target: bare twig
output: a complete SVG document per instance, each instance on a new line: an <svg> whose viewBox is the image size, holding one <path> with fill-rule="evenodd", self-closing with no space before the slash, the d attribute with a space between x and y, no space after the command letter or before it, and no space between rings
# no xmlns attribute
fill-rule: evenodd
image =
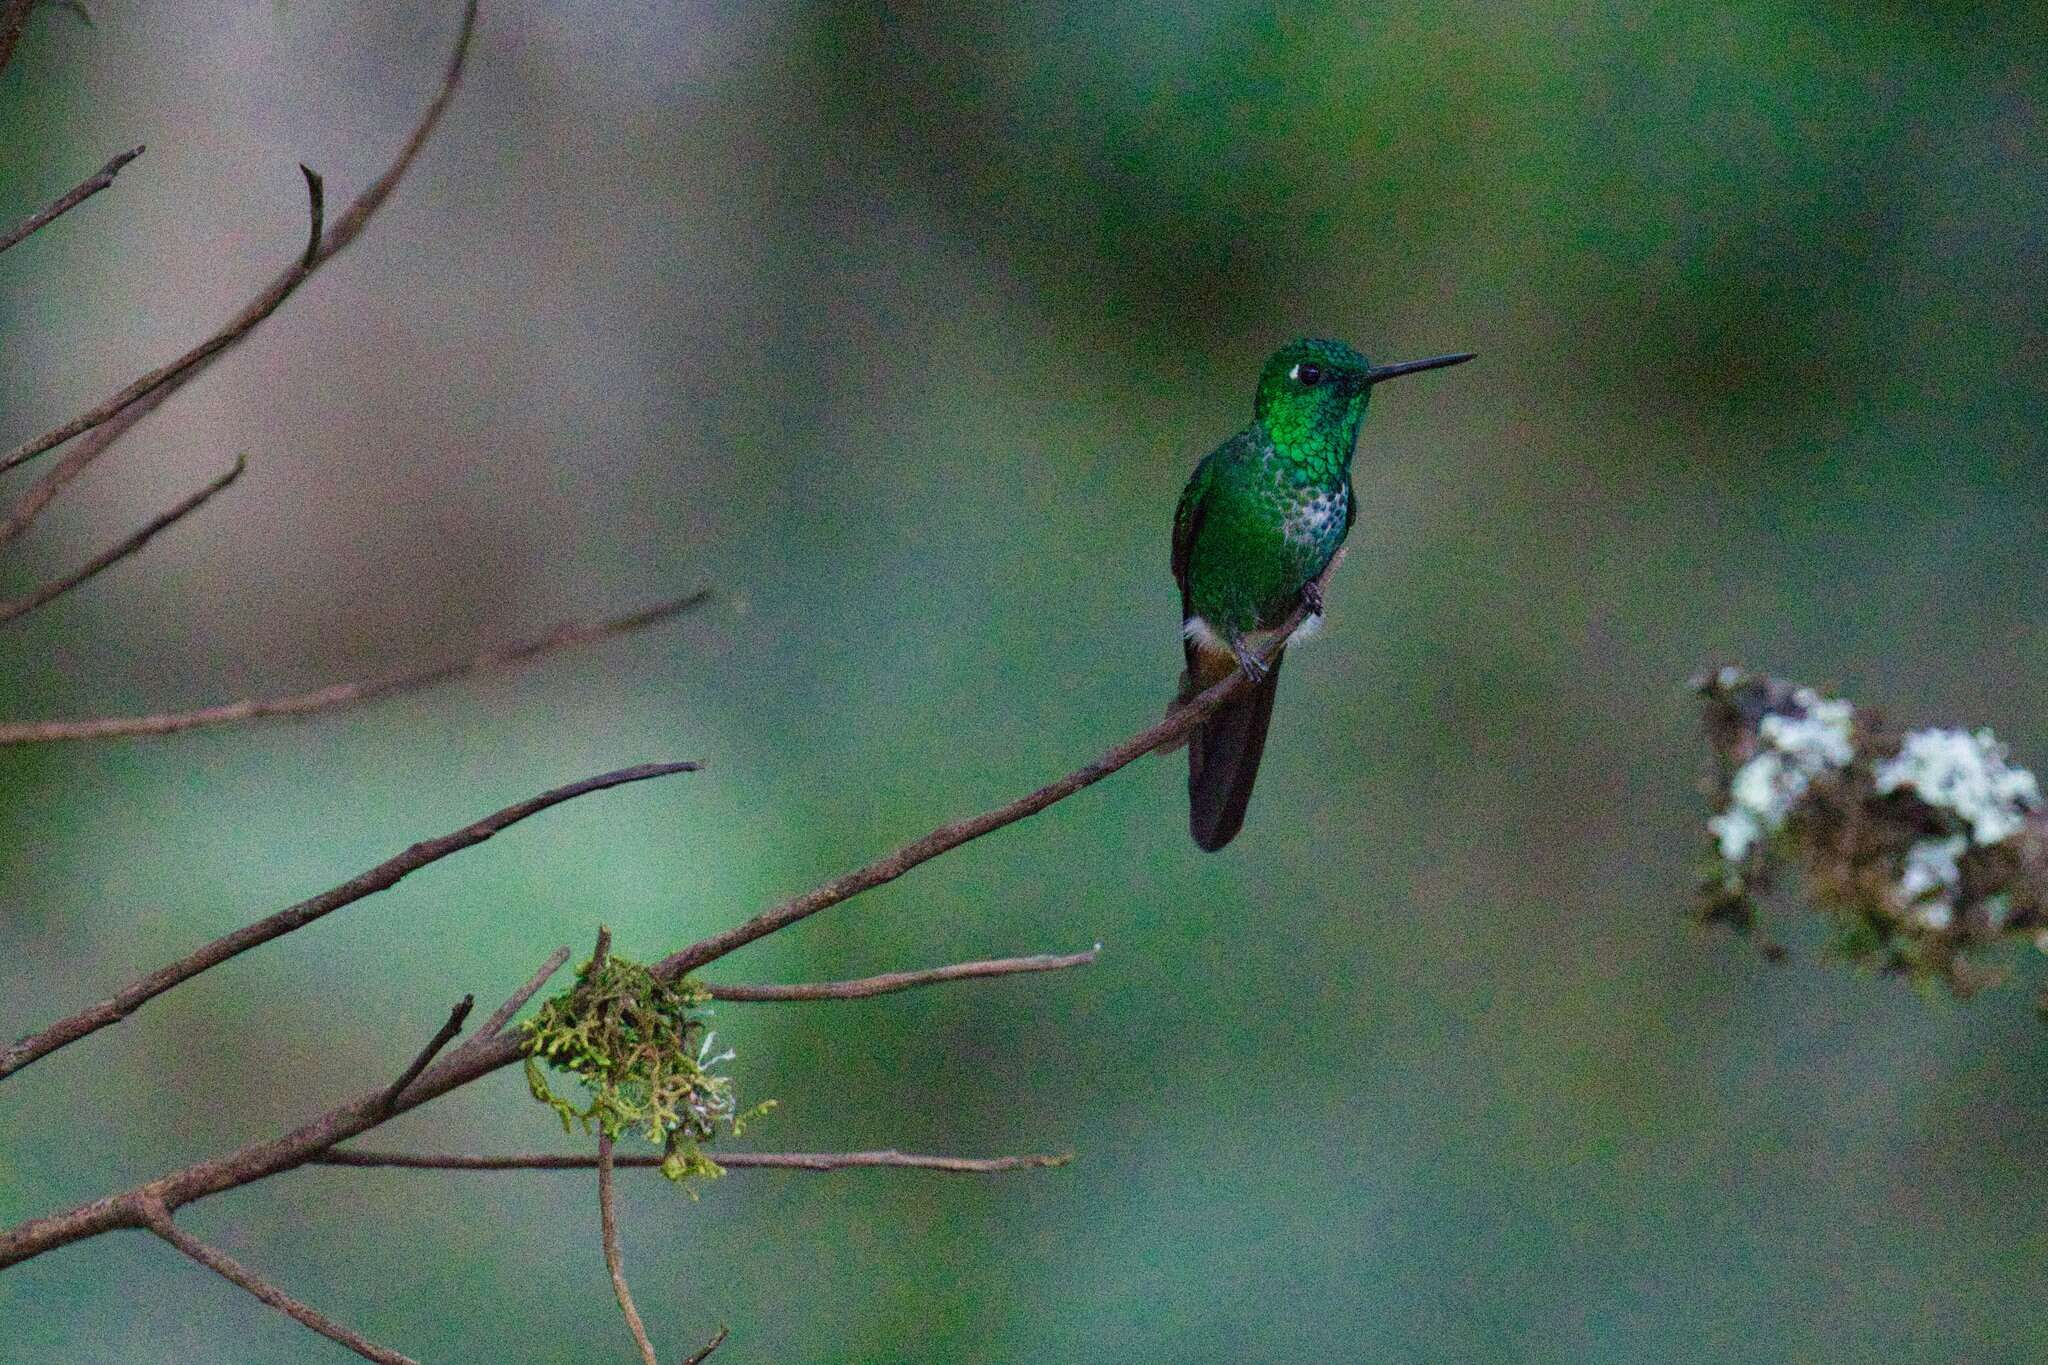
<svg viewBox="0 0 2048 1365"><path fill-rule="evenodd" d="M0 462L0 472L6 472L105 422L139 400L198 367L233 344L281 305L315 269L324 226L324 185L320 175L301 164L309 196L309 237L295 264L249 308L228 325L165 366L146 373L91 409L12 449Z"/></svg>
<svg viewBox="0 0 2048 1365"><path fill-rule="evenodd" d="M907 1153L891 1149L845 1152L717 1152L713 1159L724 1169L778 1169L824 1172L876 1168L906 1168L961 1174L987 1174L1060 1167L1072 1161L1072 1154L1029 1154L974 1158ZM582 1154L513 1154L509 1155L423 1154L337 1148L311 1158L308 1164L352 1167L493 1172L527 1170L587 1170L597 1164L597 1158ZM615 1157L615 1166L658 1169L666 1158L658 1154L633 1154Z"/></svg>
<svg viewBox="0 0 2048 1365"><path fill-rule="evenodd" d="M713 999L728 1001L801 1001L854 999L893 993L942 982L1023 973L1054 971L1092 964L1099 954L1100 946L1088 951L1067 956L1041 955L960 963L929 969L889 973L855 980L798 984L707 984Z"/></svg>
<svg viewBox="0 0 2048 1365"><path fill-rule="evenodd" d="M154 1198L171 1209L314 1161L341 1143L383 1123L382 1090L360 1096L282 1136L203 1161L113 1195L21 1223L0 1233L0 1268L118 1228L143 1225L142 1201ZM743 944L893 878L992 829L1027 818L1190 731L1248 685L1239 670L1059 782L974 819L946 825L862 869L755 918L736 930L685 949L658 966L657 974L667 982ZM521 1061L523 1039L503 1033L448 1054L421 1076L400 1101L398 1113L418 1107L498 1069ZM784 1154L783 1162L740 1162L734 1153L729 1164L782 1164L801 1169L840 1169L829 1155ZM921 1165L904 1154L861 1154L850 1164ZM1263 651L1267 659L1307 615L1297 609ZM1342 557L1340 553L1319 581L1326 583ZM1029 1164L1056 1164L1058 1159L1039 1158Z"/></svg>
<svg viewBox="0 0 2048 1365"><path fill-rule="evenodd" d="M383 1106L387 1112L393 1110L405 1090L460 1031L460 1027L474 1006L474 996L466 994L451 1010L448 1018L437 1032L421 1050L406 1070L386 1091Z"/></svg>
<svg viewBox="0 0 2048 1365"><path fill-rule="evenodd" d="M164 735L255 720L310 714L424 689L474 673L522 663L551 652L651 626L710 600L710 590L700 590L634 612L600 620L562 623L539 637L494 648L468 660L375 678L334 684L306 693L276 698L243 700L184 712L71 720L30 721L0 724L0 746Z"/></svg>
<svg viewBox="0 0 2048 1365"><path fill-rule="evenodd" d="M376 1345L352 1330L294 1298L221 1251L177 1228L167 1208L158 1203L146 1211L144 1223L152 1232L195 1261L213 1271L312 1330L343 1345L370 1360L387 1365L418 1365L408 1357Z"/></svg>
<svg viewBox="0 0 2048 1365"><path fill-rule="evenodd" d="M45 207L12 228L0 233L0 252L4 252L96 194L109 187L123 168L144 153L147 147L139 145L111 158L101 169Z"/></svg>
<svg viewBox="0 0 2048 1365"><path fill-rule="evenodd" d="M478 0L468 0L453 50L440 87L391 164L329 226L306 261L293 264L217 333L170 367L162 379L95 423L73 430L87 432L80 444L32 486L0 525L0 546L12 541L30 524L53 497L121 436L243 338L302 282L304 277L350 245L397 186L440 119L458 87L474 31ZM46 439L38 437L0 463L0 471L34 455L20 453ZM0 9L0 66L4 66L7 49L5 11ZM199 357L188 366L181 361Z"/></svg>
<svg viewBox="0 0 2048 1365"><path fill-rule="evenodd" d="M568 960L572 954L572 949L565 945L556 950L536 973L497 1009L485 1022L473 1041L488 1040L501 1032L517 1013Z"/></svg>
<svg viewBox="0 0 2048 1365"><path fill-rule="evenodd" d="M706 1344L683 1361L681 1365L700 1365L723 1344L729 1335L729 1326L722 1325Z"/></svg>
<svg viewBox="0 0 2048 1365"><path fill-rule="evenodd" d="M14 53L30 10L34 7L36 0L0 0L0 71L4 71Z"/></svg>
<svg viewBox="0 0 2048 1365"><path fill-rule="evenodd" d="M483 842L519 821L566 801L628 783L698 769L697 763L684 762L641 765L577 781L505 808L452 833L416 843L402 853L329 890L218 939L181 959L142 977L108 999L22 1040L0 1053L0 1079L54 1051L130 1015L149 1000L243 952L302 927L338 909L389 888L414 871ZM376 1100L376 1111L390 1115L381 1092Z"/></svg>
<svg viewBox="0 0 2048 1365"><path fill-rule="evenodd" d="M995 830L1025 819L1109 776L1139 758L1188 734L1235 693L1244 679L1239 670L1167 714L1165 718L1076 771L1021 798L968 819L944 825L888 855L759 914L744 923L670 955L654 969L665 980L673 980L754 941L901 876L921 864ZM1266 643L1259 654L1268 664L1307 618L1308 608L1299 605ZM1345 556L1341 548L1316 581L1319 588L1327 584Z"/></svg>
<svg viewBox="0 0 2048 1365"><path fill-rule="evenodd" d="M658 1357L634 1302L624 1274L622 1252L618 1235L613 1178L613 1139L601 1132L598 1139L597 1167L603 1252L619 1305L640 1352L644 1365L659 1365Z"/></svg>
<svg viewBox="0 0 2048 1365"><path fill-rule="evenodd" d="M246 469L246 457L238 456L231 468L118 543L108 548L68 574L48 581L20 597L0 604L0 624L11 622L36 610L84 583L115 564L137 553L159 534L194 512L237 480Z"/></svg>

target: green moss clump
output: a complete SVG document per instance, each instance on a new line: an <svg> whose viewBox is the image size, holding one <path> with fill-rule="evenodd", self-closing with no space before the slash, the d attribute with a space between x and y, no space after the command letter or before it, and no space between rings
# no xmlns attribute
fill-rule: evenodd
<svg viewBox="0 0 2048 1365"><path fill-rule="evenodd" d="M527 1081L534 1098L554 1110L567 1131L598 1129L613 1140L635 1130L666 1151L662 1172L673 1181L716 1177L723 1170L700 1150L723 1129L738 1134L747 1122L773 1107L773 1100L739 1113L731 1078L714 1070L734 1057L732 1050L715 1051L716 1035L707 1024L709 992L688 978L673 985L660 981L643 965L608 953L600 965L595 959L579 968L575 985L546 1001L535 1015L521 1024ZM582 1081L589 1101L580 1106L552 1090L541 1063Z"/></svg>

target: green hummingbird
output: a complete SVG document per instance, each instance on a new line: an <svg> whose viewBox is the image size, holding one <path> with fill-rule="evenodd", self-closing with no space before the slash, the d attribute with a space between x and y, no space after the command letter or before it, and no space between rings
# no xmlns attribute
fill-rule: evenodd
<svg viewBox="0 0 2048 1365"><path fill-rule="evenodd" d="M1226 846L1241 828L1264 748L1283 655L1276 652L1269 667L1258 659L1258 636L1276 631L1300 604L1311 614L1299 633L1303 638L1320 624L1323 603L1317 581L1347 537L1357 512L1349 471L1371 387L1387 379L1469 361L1469 352L1376 367L1346 343L1303 338L1280 348L1265 364L1257 387L1253 422L1201 460L1180 497L1174 520L1171 567L1181 592L1186 669L1180 681L1180 703L1242 668L1253 685L1211 716L1189 736L1190 830L1197 845L1211 852Z"/></svg>

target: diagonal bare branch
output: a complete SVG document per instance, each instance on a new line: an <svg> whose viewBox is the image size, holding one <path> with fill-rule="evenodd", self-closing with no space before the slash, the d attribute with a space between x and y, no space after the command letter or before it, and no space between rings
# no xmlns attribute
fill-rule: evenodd
<svg viewBox="0 0 2048 1365"><path fill-rule="evenodd" d="M406 1089L459 1032L462 1024L474 1006L474 996L466 994L451 1010L448 1018L437 1032L421 1050L409 1066L385 1092L383 1106L388 1112L393 1110Z"/></svg>
<svg viewBox="0 0 2048 1365"><path fill-rule="evenodd" d="M742 924L672 954L655 967L656 975L670 981L799 921L904 875L913 868L982 836L1036 814L1111 775L1144 755L1179 741L1233 694L1243 674L1235 673L1087 765L1016 800L964 820L949 823L879 859L757 915ZM1306 606L1297 606L1259 653L1269 664L1310 615ZM1319 589L1327 584L1346 555L1341 548L1315 582Z"/></svg>
<svg viewBox="0 0 2048 1365"><path fill-rule="evenodd" d="M706 984L714 1000L750 1002L840 1000L878 996L949 981L1062 970L1094 963L1100 951L1099 946L1078 954L1062 956L1049 954L958 963L930 969L903 971L846 981L796 984Z"/></svg>
<svg viewBox="0 0 2048 1365"><path fill-rule="evenodd" d="M467 0L458 35L438 90L391 164L330 224L307 258L285 271L220 331L185 356L195 363L174 362L163 379L95 423L72 432L87 431L81 443L36 483L0 523L0 546L18 537L60 490L127 431L244 337L313 271L350 245L394 190L443 115L458 87L474 33L478 0ZM51 447L38 437L0 461L0 472ZM0 8L0 67L6 63L5 10Z"/></svg>
<svg viewBox="0 0 2048 1365"><path fill-rule="evenodd" d="M618 1233L613 1175L613 1138L600 1132L596 1160L601 1220L601 1235L603 1252L619 1305L645 1365L659 1365L658 1356L635 1304L623 1271L623 1257Z"/></svg>
<svg viewBox="0 0 2048 1365"><path fill-rule="evenodd" d="M99 404L35 438L22 443L0 459L0 472L8 471L108 421L139 400L194 371L239 340L284 302L316 268L324 223L324 185L320 175L301 164L309 196L310 229L306 244L296 261L275 284L229 324L171 362L141 376Z"/></svg>
<svg viewBox="0 0 2048 1365"><path fill-rule="evenodd" d="M338 909L392 887L414 871L483 842L524 819L572 799L630 783L699 769L695 762L645 764L602 774L558 787L498 811L454 832L422 841L340 885L218 939L179 960L138 979L108 999L25 1038L0 1053L0 1079L65 1046L127 1017L149 1000L243 952L298 929ZM387 1117L396 1110L381 1092L375 1099L375 1111Z"/></svg>
<svg viewBox="0 0 2048 1365"><path fill-rule="evenodd" d="M20 597L0 603L0 625L23 617L88 581L113 565L138 553L160 533L193 513L237 480L247 468L246 456L238 456L230 469L123 539L65 575L48 581Z"/></svg>
<svg viewBox="0 0 2048 1365"><path fill-rule="evenodd" d="M616 617L564 623L537 637L497 647L463 661L369 679L334 684L306 693L267 699L247 699L189 711L122 717L0 723L0 746L165 735L256 720L310 714L424 689L474 673L519 664L555 651L652 626L709 601L710 590L700 590Z"/></svg>
<svg viewBox="0 0 2048 1365"><path fill-rule="evenodd" d="M767 1169L833 1172L856 1169L905 1168L960 1174L991 1174L1061 1167L1072 1161L1072 1154L1029 1154L974 1158L907 1153L892 1149L843 1152L718 1152L714 1160L726 1170ZM308 1164L345 1167L496 1172L526 1170L585 1170L597 1165L597 1157L580 1154L512 1154L508 1155L420 1154L336 1148L311 1158ZM665 1158L660 1154L634 1154L614 1157L616 1167L658 1169Z"/></svg>
<svg viewBox="0 0 2048 1365"><path fill-rule="evenodd" d="M159 1203L147 1211L146 1224L150 1231L198 1263L205 1266L306 1327L345 1346L365 1358L386 1365L418 1365L408 1357L376 1345L349 1328L296 1299L224 1253L178 1228L167 1209Z"/></svg>
<svg viewBox="0 0 2048 1365"><path fill-rule="evenodd" d="M144 153L146 146L140 145L113 157L98 171L62 195L43 209L31 215L13 228L0 233L0 252L5 252L67 212L110 186L123 168Z"/></svg>

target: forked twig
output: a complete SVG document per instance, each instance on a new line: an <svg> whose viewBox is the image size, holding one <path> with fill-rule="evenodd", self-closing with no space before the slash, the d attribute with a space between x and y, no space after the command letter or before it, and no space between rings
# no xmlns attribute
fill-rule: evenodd
<svg viewBox="0 0 2048 1365"><path fill-rule="evenodd" d="M138 401L200 367L233 344L278 308L317 267L324 225L324 184L321 176L302 164L300 168L308 190L310 227L307 242L293 266L228 325L166 365L139 377L104 401L39 436L23 442L0 459L0 472L8 471L104 423Z"/></svg>

